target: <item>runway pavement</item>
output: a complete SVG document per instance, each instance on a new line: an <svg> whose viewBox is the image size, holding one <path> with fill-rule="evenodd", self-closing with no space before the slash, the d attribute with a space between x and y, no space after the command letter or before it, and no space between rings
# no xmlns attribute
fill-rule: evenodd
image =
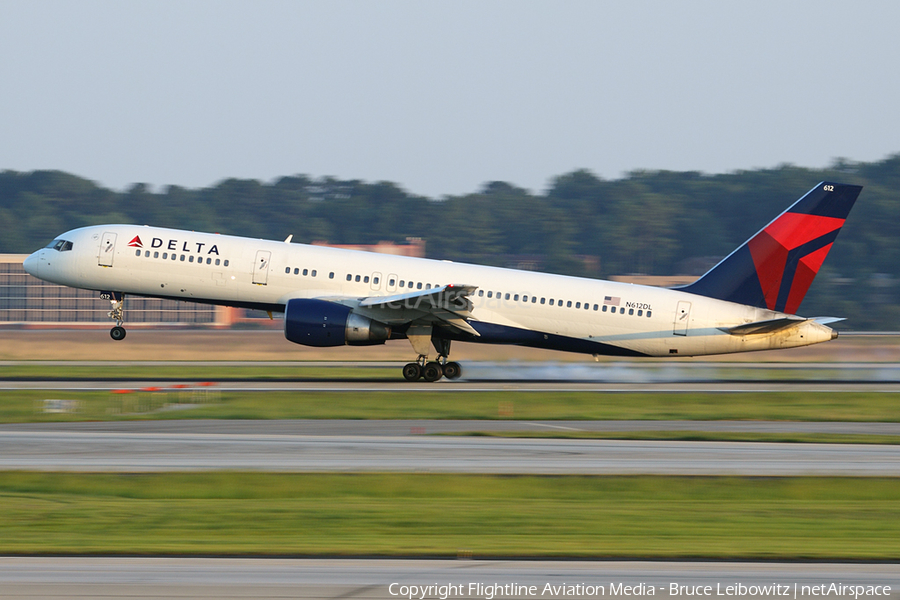
<svg viewBox="0 0 900 600"><path fill-rule="evenodd" d="M512 390L539 392L571 391L624 392L731 392L792 391L830 392L863 391L900 392L900 366L893 363L744 363L665 361L580 363L556 362L466 362L463 366L463 378L455 381L443 380L434 383L402 381L399 371L402 363L379 362L361 363L318 362L251 362L79 361L0 361L0 390L110 390L124 388L164 387L192 381L176 378L125 378L117 376L117 367L141 367L145 368L181 366L202 373L203 367L257 367L268 370L265 378L212 377L221 391L295 391L411 392L428 391L458 393ZM89 374L69 379L13 377L3 377L3 367L32 366L44 366L51 374L54 366L87 368L96 367L96 377ZM347 367L352 367L355 376L346 377Z"/></svg>
<svg viewBox="0 0 900 600"><path fill-rule="evenodd" d="M0 557L0 599L112 598L151 599L165 598L202 599L350 598L381 599L413 597L442 598L440 586L456 585L455 591L445 586L444 592L458 591L462 585L463 593L444 596L458 598L593 598L621 595L625 585L659 597L690 599L705 595L720 597L783 597L814 600L827 594L813 594L813 586L836 584L874 590L897 597L900 586L900 568L897 564L823 563L636 561L567 561L350 559L134 558ZM431 593L411 593L411 586L421 587L436 586ZM854 594L831 594L832 598L854 598ZM875 599L875 595L857 597Z"/></svg>
<svg viewBox="0 0 900 600"><path fill-rule="evenodd" d="M485 438L477 437L232 434L75 432L71 431L7 430L0 433L0 469L68 471L142 472L234 469L285 472L430 472L527 474L630 474L795 476L799 475L900 476L900 446L882 445L700 442Z"/></svg>
<svg viewBox="0 0 900 600"><path fill-rule="evenodd" d="M486 420L454 420L430 419L396 420L286 419L272 420L189 419L170 420L59 422L0 424L0 436L4 432L60 432L206 434L340 436L399 436L478 432L593 432L692 431L734 433L788 433L860 435L900 435L900 423L888 422L706 421L670 420L626 420L530 421L506 419Z"/></svg>
<svg viewBox="0 0 900 600"><path fill-rule="evenodd" d="M220 392L262 392L277 391L302 392L352 392L357 393L380 392L404 393L428 391L453 394L473 392L491 392L514 391L544 393L550 392L673 393L723 393L790 392L832 393L837 392L871 392L900 393L900 382L794 381L641 382L637 383L606 382L536 381L439 381L434 383L385 380L268 381L262 380L244 381L220 380L212 382ZM163 389L186 380L151 380L0 380L0 390L110 391L120 389L138 390L151 387Z"/></svg>

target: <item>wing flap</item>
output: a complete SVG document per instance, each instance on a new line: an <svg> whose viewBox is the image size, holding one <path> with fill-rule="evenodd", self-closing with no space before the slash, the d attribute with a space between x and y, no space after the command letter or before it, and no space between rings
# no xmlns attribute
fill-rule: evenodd
<svg viewBox="0 0 900 600"><path fill-rule="evenodd" d="M366 308L376 310L402 309L421 314L415 321L428 320L437 321L455 328L476 337L481 335L466 321L471 315L473 305L467 297L477 290L477 286L458 284L449 284L429 289L410 292L388 296L380 296L365 298L359 304L360 308Z"/></svg>

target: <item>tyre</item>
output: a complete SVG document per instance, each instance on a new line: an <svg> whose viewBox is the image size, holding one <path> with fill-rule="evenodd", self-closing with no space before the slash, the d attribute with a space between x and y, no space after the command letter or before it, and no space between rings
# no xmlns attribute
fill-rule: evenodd
<svg viewBox="0 0 900 600"><path fill-rule="evenodd" d="M118 341L124 339L126 335L126 331L123 327L115 326L110 331L110 335L113 340Z"/></svg>
<svg viewBox="0 0 900 600"><path fill-rule="evenodd" d="M422 368L416 363L407 363L403 368L402 372L404 378L408 381L416 381L421 377L422 373Z"/></svg>
<svg viewBox="0 0 900 600"><path fill-rule="evenodd" d="M447 362L443 367L443 373L446 378L453 380L459 378L461 374L461 366L456 362Z"/></svg>
<svg viewBox="0 0 900 600"><path fill-rule="evenodd" d="M428 362L422 370L422 376L425 381L432 382L439 380L443 375L443 369L439 362Z"/></svg>

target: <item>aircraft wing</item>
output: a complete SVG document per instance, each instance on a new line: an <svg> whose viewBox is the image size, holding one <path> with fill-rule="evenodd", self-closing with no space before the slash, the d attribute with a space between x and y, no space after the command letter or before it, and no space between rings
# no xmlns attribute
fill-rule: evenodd
<svg viewBox="0 0 900 600"><path fill-rule="evenodd" d="M399 320L406 321L421 320L441 322L475 336L481 335L466 321L471 315L473 304L467 297L477 290L477 286L457 284L450 284L428 289L387 296L376 296L365 298L359 303L359 307L371 310L385 316L381 317L387 322Z"/></svg>

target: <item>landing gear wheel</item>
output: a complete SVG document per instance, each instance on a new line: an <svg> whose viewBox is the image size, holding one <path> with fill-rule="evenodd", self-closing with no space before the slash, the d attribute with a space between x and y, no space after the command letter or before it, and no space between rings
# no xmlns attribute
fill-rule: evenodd
<svg viewBox="0 0 900 600"><path fill-rule="evenodd" d="M126 331L123 327L119 326L114 326L110 331L110 335L113 340L118 341L124 339L126 335Z"/></svg>
<svg viewBox="0 0 900 600"><path fill-rule="evenodd" d="M449 379L452 380L459 378L461 374L461 366L456 362L448 362L443 365L443 375Z"/></svg>
<svg viewBox="0 0 900 600"><path fill-rule="evenodd" d="M419 379L422 375L422 368L419 364L415 363L407 363L403 368L402 372L404 378L408 381L415 381Z"/></svg>
<svg viewBox="0 0 900 600"><path fill-rule="evenodd" d="M439 362L428 362L422 370L422 376L425 381L432 382L439 380L444 375L442 367Z"/></svg>

